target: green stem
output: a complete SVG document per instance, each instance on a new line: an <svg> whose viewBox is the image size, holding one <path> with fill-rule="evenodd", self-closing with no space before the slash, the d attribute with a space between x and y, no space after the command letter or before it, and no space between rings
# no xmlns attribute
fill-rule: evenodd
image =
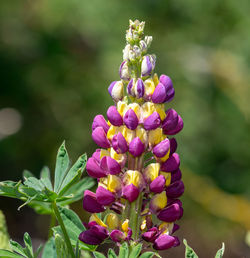
<svg viewBox="0 0 250 258"><path fill-rule="evenodd" d="M72 258L75 258L74 252L67 232L63 221L62 219L56 203L57 202L52 202L52 207L54 211L55 215L60 226L64 236L65 242Z"/></svg>
<svg viewBox="0 0 250 258"><path fill-rule="evenodd" d="M52 228L55 226L56 220L55 216L52 212L50 220L49 232L48 237L49 240L53 235L53 231Z"/></svg>

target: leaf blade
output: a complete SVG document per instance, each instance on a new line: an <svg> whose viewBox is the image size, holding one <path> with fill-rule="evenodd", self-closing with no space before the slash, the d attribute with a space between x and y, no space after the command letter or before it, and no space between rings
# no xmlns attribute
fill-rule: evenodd
<svg viewBox="0 0 250 258"><path fill-rule="evenodd" d="M183 242L186 248L185 253L185 258L198 258L198 256L194 251L187 243L186 239L184 239Z"/></svg>
<svg viewBox="0 0 250 258"><path fill-rule="evenodd" d="M215 258L222 258L224 253L225 248L225 244L223 242L222 244L222 248L218 250L215 256Z"/></svg>

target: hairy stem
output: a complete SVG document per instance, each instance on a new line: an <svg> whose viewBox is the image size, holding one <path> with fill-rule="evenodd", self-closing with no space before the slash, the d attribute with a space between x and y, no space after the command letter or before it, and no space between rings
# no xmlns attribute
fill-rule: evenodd
<svg viewBox="0 0 250 258"><path fill-rule="evenodd" d="M72 258L74 258L75 257L72 245L71 244L68 234L65 227L64 223L62 219L56 203L57 202L53 202L52 205L52 207L54 211L55 215L60 226L64 236L65 242L67 246L69 252Z"/></svg>
<svg viewBox="0 0 250 258"><path fill-rule="evenodd" d="M52 228L55 226L56 222L56 218L54 214L52 212L50 219L50 224L49 228L48 239L52 237L53 236L53 232Z"/></svg>

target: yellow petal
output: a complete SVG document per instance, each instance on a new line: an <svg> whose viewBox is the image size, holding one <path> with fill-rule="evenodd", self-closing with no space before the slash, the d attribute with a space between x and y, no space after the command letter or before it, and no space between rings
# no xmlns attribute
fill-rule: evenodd
<svg viewBox="0 0 250 258"><path fill-rule="evenodd" d="M128 232L129 225L129 221L127 218L122 224L122 229L124 232Z"/></svg>
<svg viewBox="0 0 250 258"><path fill-rule="evenodd" d="M148 165L145 169L143 174L147 181L151 182L158 177L160 166L160 164L158 163L152 163Z"/></svg>
<svg viewBox="0 0 250 258"><path fill-rule="evenodd" d="M156 84L154 82L152 78L150 78L144 81L145 91L146 96L150 96L154 93L155 87Z"/></svg>
<svg viewBox="0 0 250 258"><path fill-rule="evenodd" d="M171 181L171 173L170 172L166 172L160 171L160 175L163 175L164 176L166 181L165 185L167 186L170 185Z"/></svg>
<svg viewBox="0 0 250 258"><path fill-rule="evenodd" d="M120 222L118 216L114 213L109 213L106 218L106 223L109 229L112 230L119 228Z"/></svg>
<svg viewBox="0 0 250 258"><path fill-rule="evenodd" d="M148 134L148 138L149 144L150 146L154 146L161 142L164 136L163 137L162 129L160 128L158 128L154 130L150 130Z"/></svg>
<svg viewBox="0 0 250 258"><path fill-rule="evenodd" d="M153 81L155 86L157 86L159 83L158 75L155 73L153 76Z"/></svg>
<svg viewBox="0 0 250 258"><path fill-rule="evenodd" d="M134 184L134 186L138 187L143 184L143 179L142 175L139 171L135 170L128 170L124 175L123 180L125 185Z"/></svg>
<svg viewBox="0 0 250 258"><path fill-rule="evenodd" d="M112 192L117 192L117 191L121 190L122 186L121 180L118 176L112 175L108 175L107 180L107 189Z"/></svg>
<svg viewBox="0 0 250 258"><path fill-rule="evenodd" d="M118 101L117 105L117 109L121 116L122 116L122 118L125 113L127 109L127 103L123 101Z"/></svg>
<svg viewBox="0 0 250 258"><path fill-rule="evenodd" d="M95 221L97 224L106 228L107 228L107 225L95 214L97 213L93 213L90 217L89 221L92 222L90 221Z"/></svg>
<svg viewBox="0 0 250 258"><path fill-rule="evenodd" d="M152 204L159 209L162 209L166 207L167 203L167 199L166 192L164 191L161 193L157 194L156 193L152 199Z"/></svg>
<svg viewBox="0 0 250 258"><path fill-rule="evenodd" d="M139 137L141 141L145 144L146 143L148 139L147 138L147 133L145 129L140 126L139 125L136 129L136 137Z"/></svg>

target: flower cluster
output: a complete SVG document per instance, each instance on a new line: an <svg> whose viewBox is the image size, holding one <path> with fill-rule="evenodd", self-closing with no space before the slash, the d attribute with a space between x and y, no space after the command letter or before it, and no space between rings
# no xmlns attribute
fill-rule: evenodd
<svg viewBox="0 0 250 258"><path fill-rule="evenodd" d="M79 239L88 244L99 244L109 237L115 242L119 242L131 240L137 242L143 239L150 244L157 250L162 250L179 245L179 239L172 235L179 227L176 223L182 216L183 212L182 203L178 198L184 193L184 186L181 179L180 162L179 156L176 152L177 146L176 138L169 138L178 133L183 127L182 119L175 110L170 108L165 111L164 103L169 102L174 98L175 92L172 81L167 75L157 76L154 72L156 57L146 53L152 41L152 37L144 35L144 22L131 21L126 36L127 43L123 52L123 61L119 70L121 80L112 82L107 90L114 101L114 105L110 106L107 111L107 121L101 114L95 117L92 126L92 138L99 147L88 161L86 168L88 175L98 180L97 192L85 191L83 201L83 208L92 214L86 230L80 234Z"/></svg>

